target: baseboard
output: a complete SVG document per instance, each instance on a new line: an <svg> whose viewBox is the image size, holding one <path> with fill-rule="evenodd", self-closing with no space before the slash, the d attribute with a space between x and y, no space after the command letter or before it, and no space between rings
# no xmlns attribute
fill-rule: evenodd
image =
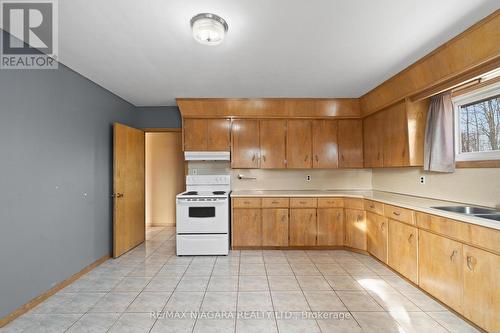
<svg viewBox="0 0 500 333"><path fill-rule="evenodd" d="M85 274L98 266L112 257L109 254L102 257L67 279L59 283L55 286L49 290L42 294L34 298L27 303L3 318L0 318L0 328L3 327L18 317L27 312L53 295L64 288L72 283Z"/></svg>

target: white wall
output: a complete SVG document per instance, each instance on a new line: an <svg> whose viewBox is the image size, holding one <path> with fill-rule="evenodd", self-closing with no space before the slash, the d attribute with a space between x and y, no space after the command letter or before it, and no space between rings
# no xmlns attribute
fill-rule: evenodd
<svg viewBox="0 0 500 333"><path fill-rule="evenodd" d="M373 189L376 190L393 192L439 199L500 208L500 169L496 168L466 169L457 169L455 173L450 174L432 173L423 172L420 168L395 168L393 169L373 169L372 178ZM419 184L419 178L422 174L426 177L426 185Z"/></svg>

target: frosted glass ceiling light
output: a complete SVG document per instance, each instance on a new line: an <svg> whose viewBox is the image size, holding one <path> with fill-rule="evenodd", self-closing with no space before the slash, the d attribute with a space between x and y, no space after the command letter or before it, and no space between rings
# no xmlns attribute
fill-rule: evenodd
<svg viewBox="0 0 500 333"><path fill-rule="evenodd" d="M224 19L217 15L209 13L202 13L195 16L191 19L191 23L193 38L200 43L204 45L217 45L221 43L224 39L225 35L228 30L228 25Z"/></svg>

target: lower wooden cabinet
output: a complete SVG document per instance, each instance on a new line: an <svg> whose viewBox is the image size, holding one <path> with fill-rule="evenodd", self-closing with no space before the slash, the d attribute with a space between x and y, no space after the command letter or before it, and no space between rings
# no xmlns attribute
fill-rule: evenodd
<svg viewBox="0 0 500 333"><path fill-rule="evenodd" d="M316 245L317 227L316 212L315 208L299 208L295 209L290 209L289 234L289 246L312 246Z"/></svg>
<svg viewBox="0 0 500 333"><path fill-rule="evenodd" d="M288 214L288 209L278 208L280 209L262 209L262 246L288 246L288 231L289 227Z"/></svg>
<svg viewBox="0 0 500 333"><path fill-rule="evenodd" d="M420 229L419 234L419 286L426 291L460 313L462 312L463 278L463 244L455 241Z"/></svg>
<svg viewBox="0 0 500 333"><path fill-rule="evenodd" d="M500 332L500 256L495 254L466 245L464 245L464 259L463 315L484 329L489 332Z"/></svg>
<svg viewBox="0 0 500 333"><path fill-rule="evenodd" d="M368 252L383 262L387 264L388 237L388 220L386 217L370 212L366 212L367 234L367 248Z"/></svg>
<svg viewBox="0 0 500 333"><path fill-rule="evenodd" d="M317 211L317 246L342 246L344 237L344 210L341 208L319 208Z"/></svg>
<svg viewBox="0 0 500 333"><path fill-rule="evenodd" d="M239 208L237 209L233 209L232 236L232 242L233 246L262 246L262 223L261 208Z"/></svg>
<svg viewBox="0 0 500 333"><path fill-rule="evenodd" d="M418 259L417 255L418 251L417 249L418 245L418 229L416 228L394 220L389 219L388 242L388 265L401 274L413 282L418 284Z"/></svg>
<svg viewBox="0 0 500 333"><path fill-rule="evenodd" d="M351 209L345 209L345 220L344 241L344 245L353 248L363 250L367 250L366 224L365 212L363 210Z"/></svg>

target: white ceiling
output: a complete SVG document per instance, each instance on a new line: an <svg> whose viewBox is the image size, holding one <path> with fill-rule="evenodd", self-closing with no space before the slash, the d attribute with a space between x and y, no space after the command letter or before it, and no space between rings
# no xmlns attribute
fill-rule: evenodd
<svg viewBox="0 0 500 333"><path fill-rule="evenodd" d="M435 48L500 7L499 0L231 0L60 0L59 22L61 62L121 97L138 106L175 105L175 97L359 97ZM203 46L192 40L189 19L200 12L211 12L222 16L229 23L229 32L223 44L215 47Z"/></svg>

